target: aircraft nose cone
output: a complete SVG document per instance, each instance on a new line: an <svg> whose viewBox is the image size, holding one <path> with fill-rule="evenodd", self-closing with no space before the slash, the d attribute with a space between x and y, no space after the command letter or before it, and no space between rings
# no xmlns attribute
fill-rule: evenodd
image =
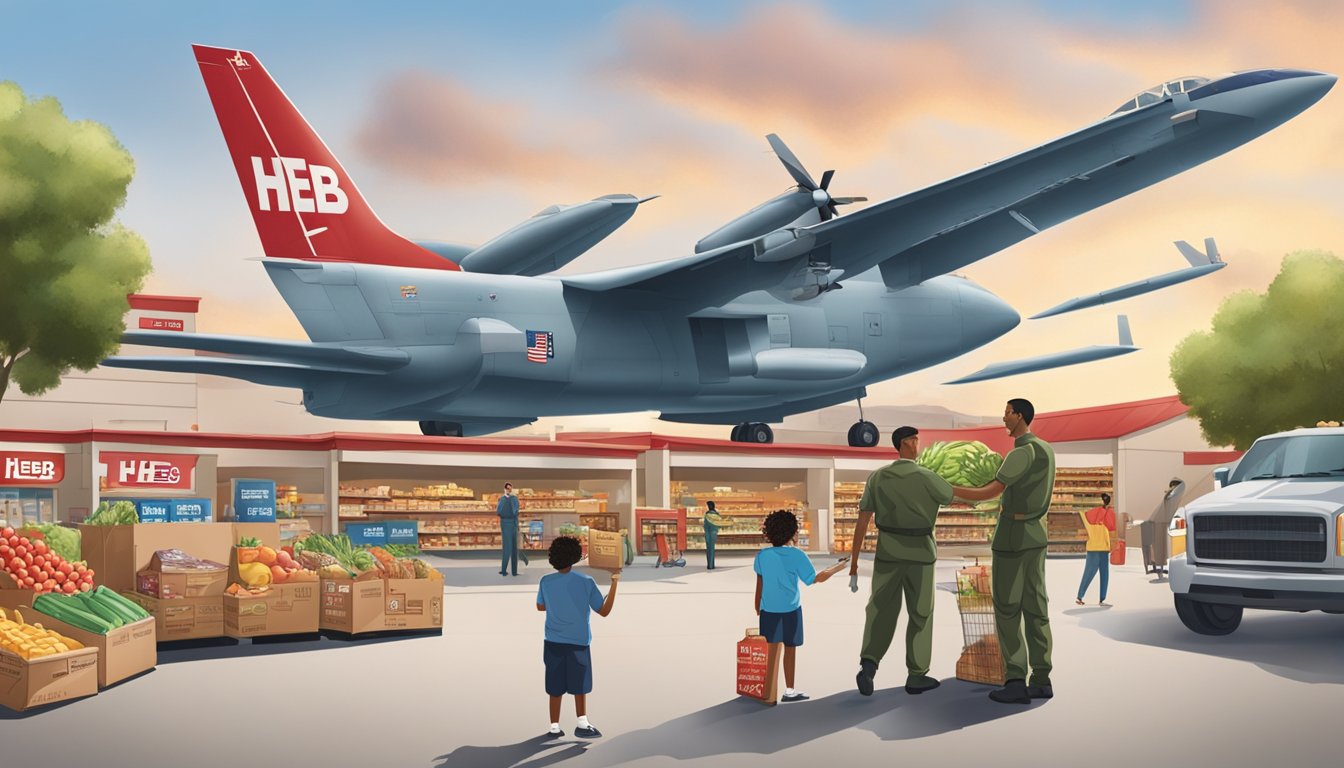
<svg viewBox="0 0 1344 768"><path fill-rule="evenodd" d="M1296 70L1291 76L1261 85L1256 88L1247 89L1254 99L1260 101L1259 109L1252 108L1252 116L1277 122L1289 119L1305 110L1320 100L1334 85L1337 79L1335 75L1322 72Z"/></svg>
<svg viewBox="0 0 1344 768"><path fill-rule="evenodd" d="M967 281L960 289L961 296L963 341L967 343L979 345L997 339L1020 324L1020 316L1014 308L987 290Z"/></svg>

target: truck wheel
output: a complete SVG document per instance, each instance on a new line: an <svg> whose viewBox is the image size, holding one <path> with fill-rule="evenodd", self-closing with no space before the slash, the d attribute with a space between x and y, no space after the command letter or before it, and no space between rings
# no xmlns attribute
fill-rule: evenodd
<svg viewBox="0 0 1344 768"><path fill-rule="evenodd" d="M1218 636L1231 634L1240 624L1243 614L1243 608L1238 606L1197 602L1181 595L1174 595L1176 611L1183 624L1192 631L1203 635Z"/></svg>

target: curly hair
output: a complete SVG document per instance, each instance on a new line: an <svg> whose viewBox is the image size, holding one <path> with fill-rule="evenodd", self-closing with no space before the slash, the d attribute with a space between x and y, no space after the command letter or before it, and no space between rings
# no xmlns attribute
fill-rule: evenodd
<svg viewBox="0 0 1344 768"><path fill-rule="evenodd" d="M558 536L552 542L548 551L548 559L553 568L560 570L571 567L582 559L582 550L580 541L576 538L571 536Z"/></svg>
<svg viewBox="0 0 1344 768"><path fill-rule="evenodd" d="M798 530L798 520L794 513L788 510L781 509L772 512L766 517L762 527L766 537L774 546L782 546L793 540Z"/></svg>

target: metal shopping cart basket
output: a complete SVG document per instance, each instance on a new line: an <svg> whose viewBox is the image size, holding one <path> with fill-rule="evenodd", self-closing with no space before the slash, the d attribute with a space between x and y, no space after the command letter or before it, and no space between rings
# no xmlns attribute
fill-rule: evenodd
<svg viewBox="0 0 1344 768"><path fill-rule="evenodd" d="M956 665L956 679L970 682L1000 686L1005 683L1005 668L996 632L993 602L990 589L990 566L973 566L959 571L957 575L957 601L964 637L964 649Z"/></svg>

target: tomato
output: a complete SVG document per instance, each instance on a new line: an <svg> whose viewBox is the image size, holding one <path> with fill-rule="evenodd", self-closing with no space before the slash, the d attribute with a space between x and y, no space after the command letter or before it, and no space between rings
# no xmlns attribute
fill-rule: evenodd
<svg viewBox="0 0 1344 768"><path fill-rule="evenodd" d="M83 581L88 584L92 585L94 579L94 575L92 571L87 571L83 576Z"/></svg>
<svg viewBox="0 0 1344 768"><path fill-rule="evenodd" d="M67 577L64 573L58 570L52 574L51 578L55 584L62 585L67 581Z"/></svg>
<svg viewBox="0 0 1344 768"><path fill-rule="evenodd" d="M15 530L11 527L5 527L0 533L0 538L7 539L15 534Z"/></svg>
<svg viewBox="0 0 1344 768"><path fill-rule="evenodd" d="M30 576L31 574L36 582L44 582L50 575L44 570L39 569L37 570L30 570Z"/></svg>
<svg viewBox="0 0 1344 768"><path fill-rule="evenodd" d="M59 565L59 569L61 573L68 576L75 570L74 566L69 563L64 561Z"/></svg>
<svg viewBox="0 0 1344 768"><path fill-rule="evenodd" d="M92 590L92 586L91 583L85 583L80 585L79 590L81 592L87 592Z"/></svg>
<svg viewBox="0 0 1344 768"><path fill-rule="evenodd" d="M29 547L31 543L30 539L26 537L20 537L18 541L19 545L26 547Z"/></svg>
<svg viewBox="0 0 1344 768"><path fill-rule="evenodd" d="M33 556L25 551L21 556L22 556L25 565L29 566L33 565L34 561Z"/></svg>
<svg viewBox="0 0 1344 768"><path fill-rule="evenodd" d="M17 547L19 542L19 536L12 534L8 538L8 542L9 546L13 547Z"/></svg>
<svg viewBox="0 0 1344 768"><path fill-rule="evenodd" d="M45 591L43 584L39 583L35 583L32 587L33 592L36 594L41 594Z"/></svg>
<svg viewBox="0 0 1344 768"><path fill-rule="evenodd" d="M48 551L48 546L44 540L40 539L33 542L33 549L36 554L46 554Z"/></svg>
<svg viewBox="0 0 1344 768"><path fill-rule="evenodd" d="M56 586L56 582L50 578L43 581L44 588L48 591L54 590Z"/></svg>
<svg viewBox="0 0 1344 768"><path fill-rule="evenodd" d="M21 567L13 570L13 575L21 580L29 575L28 569Z"/></svg>
<svg viewBox="0 0 1344 768"><path fill-rule="evenodd" d="M34 583L34 579L30 576L26 576L22 578L22 582L25 587L32 587Z"/></svg>
<svg viewBox="0 0 1344 768"><path fill-rule="evenodd" d="M74 582L66 582L60 591L67 595L74 594L77 590L76 586Z"/></svg>
<svg viewBox="0 0 1344 768"><path fill-rule="evenodd" d="M0 558L7 562L10 557L12 557L13 551L11 547L7 544L7 540L3 539L0 539Z"/></svg>
<svg viewBox="0 0 1344 768"><path fill-rule="evenodd" d="M25 563L21 558L16 556L11 559L8 564L8 569L13 572L25 567Z"/></svg>

